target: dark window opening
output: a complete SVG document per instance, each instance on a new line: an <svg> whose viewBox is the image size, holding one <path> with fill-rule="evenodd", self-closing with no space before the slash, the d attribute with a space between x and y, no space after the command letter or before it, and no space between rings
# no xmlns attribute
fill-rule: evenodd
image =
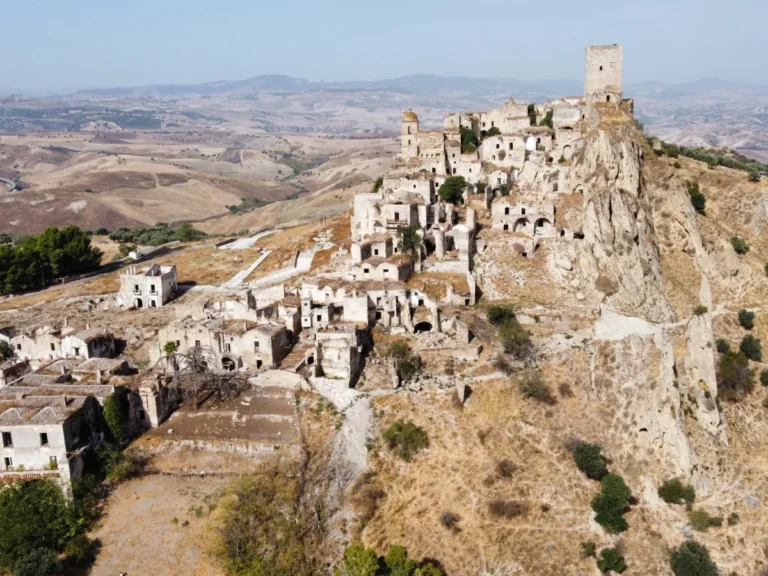
<svg viewBox="0 0 768 576"><path fill-rule="evenodd" d="M611 98L609 94L607 97L606 95L606 102L610 102L609 103L611 102Z"/></svg>
<svg viewBox="0 0 768 576"><path fill-rule="evenodd" d="M3 432L2 434L2 438L3 446L6 447L13 447L12 434L9 432Z"/></svg>
<svg viewBox="0 0 768 576"><path fill-rule="evenodd" d="M40 433L40 446L46 446L49 444L48 435L47 433Z"/></svg>
<svg viewBox="0 0 768 576"><path fill-rule="evenodd" d="M314 356L309 356L307 360L307 365L313 365L314 363Z"/></svg>
<svg viewBox="0 0 768 576"><path fill-rule="evenodd" d="M144 410L140 410L139 413L139 418L142 422L143 421L146 419L146 414Z"/></svg>
<svg viewBox="0 0 768 576"><path fill-rule="evenodd" d="M55 344L53 343L51 343L50 346L51 351L55 351Z"/></svg>
<svg viewBox="0 0 768 576"><path fill-rule="evenodd" d="M509 207L505 207L504 212L505 215L509 215L510 213L510 209Z"/></svg>
<svg viewBox="0 0 768 576"><path fill-rule="evenodd" d="M601 71L603 71L603 66L600 66L599 69Z"/></svg>
<svg viewBox="0 0 768 576"><path fill-rule="evenodd" d="M503 230L506 231L510 230L509 229L509 225L508 224L504 224L503 226Z"/></svg>
<svg viewBox="0 0 768 576"><path fill-rule="evenodd" d="M259 350L260 346L260 343L258 341L254 341L254 348L255 350Z"/></svg>
<svg viewBox="0 0 768 576"><path fill-rule="evenodd" d="M262 367L263 363L263 361L261 360L257 360L256 363L256 368L259 369Z"/></svg>
<svg viewBox="0 0 768 576"><path fill-rule="evenodd" d="M8 457L4 457L4 462L6 469L10 468L14 465L13 464L12 458Z"/></svg>
<svg viewBox="0 0 768 576"><path fill-rule="evenodd" d="M522 208L521 210L521 214L524 215L526 214L526 208Z"/></svg>

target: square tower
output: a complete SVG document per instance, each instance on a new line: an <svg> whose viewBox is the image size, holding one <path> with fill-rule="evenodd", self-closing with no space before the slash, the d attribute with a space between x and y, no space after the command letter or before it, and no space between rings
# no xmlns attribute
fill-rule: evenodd
<svg viewBox="0 0 768 576"><path fill-rule="evenodd" d="M592 46L586 47L585 82L585 98L588 104L596 102L621 103L623 96L623 47L617 44L612 45Z"/></svg>

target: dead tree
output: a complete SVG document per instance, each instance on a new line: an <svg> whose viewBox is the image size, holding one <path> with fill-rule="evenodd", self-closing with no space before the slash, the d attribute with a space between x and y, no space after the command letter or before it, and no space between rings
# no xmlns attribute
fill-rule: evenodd
<svg viewBox="0 0 768 576"><path fill-rule="evenodd" d="M182 398L193 400L196 409L210 396L215 396L221 400L227 400L238 396L250 387L247 373L223 370L219 365L219 357L211 347L194 346L184 353L176 353L167 357L174 370L173 382Z"/></svg>

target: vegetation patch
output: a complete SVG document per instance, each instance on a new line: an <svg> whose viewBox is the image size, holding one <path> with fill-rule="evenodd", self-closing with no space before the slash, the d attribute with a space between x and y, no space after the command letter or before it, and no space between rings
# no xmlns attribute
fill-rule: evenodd
<svg viewBox="0 0 768 576"><path fill-rule="evenodd" d="M670 556L670 566L675 576L717 576L719 573L717 566L711 559L707 548L693 540L689 540L672 550Z"/></svg>
<svg viewBox="0 0 768 576"><path fill-rule="evenodd" d="M716 375L718 386L718 397L724 400L739 400L749 393L754 389L754 383L755 373L754 369L750 368L748 360L746 356L743 352L724 352L719 356Z"/></svg>
<svg viewBox="0 0 768 576"><path fill-rule="evenodd" d="M665 481L658 490L659 495L666 503L675 504L692 503L695 499L695 490L692 486L684 485L679 479L675 478L670 480Z"/></svg>
<svg viewBox="0 0 768 576"><path fill-rule="evenodd" d="M398 420L389 427L382 435L390 450L395 450L399 457L408 463L417 452L428 447L428 437L425 431L409 420L406 421Z"/></svg>
<svg viewBox="0 0 768 576"><path fill-rule="evenodd" d="M601 455L602 449L602 445L583 442L578 442L573 448L573 457L578 468L589 478L593 480L602 480L608 473L606 464Z"/></svg>
<svg viewBox="0 0 768 576"><path fill-rule="evenodd" d="M595 520L611 534L615 534L628 530L628 525L622 514L628 509L631 491L621 476L614 474L608 474L601 481L601 492L592 499L592 507L596 514Z"/></svg>

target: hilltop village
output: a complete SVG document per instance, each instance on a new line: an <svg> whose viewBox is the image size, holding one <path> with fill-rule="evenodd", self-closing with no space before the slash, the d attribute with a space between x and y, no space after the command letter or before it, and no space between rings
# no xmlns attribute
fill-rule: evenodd
<svg viewBox="0 0 768 576"><path fill-rule="evenodd" d="M119 290L109 306L137 311L171 306L175 318L146 343L150 361L146 370L138 370L130 357L121 354L122 328L96 329L67 320L63 325L5 326L0 335L13 354L0 368L4 476L11 477L59 477L67 481L81 474L85 452L104 437L93 425L103 401L119 387L129 387L131 434L162 425L182 401L173 376L196 349L205 351L207 369L246 374L254 384L288 378L293 385L342 390L357 386L372 348L372 329L395 335L416 335L438 354L471 360L481 353L461 312L481 299L474 260L489 248L488 234L504 234L521 259L535 259L542 243L569 244L584 237L579 223L562 218L559 208L570 195L582 193L582 181L571 165L583 149L583 133L601 120L598 108L613 107L631 111L632 103L622 98L622 46L590 46L586 53L585 94L537 104L509 100L486 112L461 112L446 116L442 130L422 130L416 113L409 109L402 115L400 152L374 191L356 194L352 207L348 242L333 253L330 265L311 275L312 250L298 253L293 267L271 273L256 283L230 282L218 287L197 287L182 297L175 266L150 263L142 268L130 264L119 277ZM385 367L385 377L395 389L400 383L394 366ZM448 188L460 191L453 197L441 193ZM571 262L560 260L557 265L570 270Z"/></svg>

